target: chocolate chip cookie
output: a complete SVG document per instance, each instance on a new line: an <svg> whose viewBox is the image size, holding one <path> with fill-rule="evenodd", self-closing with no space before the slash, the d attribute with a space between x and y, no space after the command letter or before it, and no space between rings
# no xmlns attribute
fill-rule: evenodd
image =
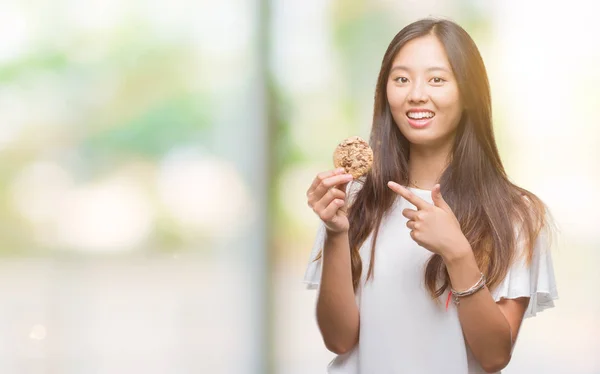
<svg viewBox="0 0 600 374"><path fill-rule="evenodd" d="M342 141L336 148L333 155L334 164L335 168L343 167L348 174L352 174L354 179L356 179L367 173L370 169L373 161L373 152L368 143L358 136L353 136Z"/></svg>

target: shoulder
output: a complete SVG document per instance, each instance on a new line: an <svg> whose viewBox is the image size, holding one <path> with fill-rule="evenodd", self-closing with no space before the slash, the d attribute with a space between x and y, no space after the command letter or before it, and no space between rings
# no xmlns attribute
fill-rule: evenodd
<svg viewBox="0 0 600 374"><path fill-rule="evenodd" d="M518 261L523 261L529 265L536 262L536 258L545 253L550 252L555 245L555 241L558 233L558 228L549 208L538 196L531 192L521 188L516 187L520 195L520 200L518 206L513 210L515 215L513 225L515 237L515 255L513 258Z"/></svg>
<svg viewBox="0 0 600 374"><path fill-rule="evenodd" d="M515 186L515 192L513 202L513 214L514 224L519 230L526 229L530 232L539 232L549 224L551 219L548 208L544 202L536 195L534 193L522 188Z"/></svg>

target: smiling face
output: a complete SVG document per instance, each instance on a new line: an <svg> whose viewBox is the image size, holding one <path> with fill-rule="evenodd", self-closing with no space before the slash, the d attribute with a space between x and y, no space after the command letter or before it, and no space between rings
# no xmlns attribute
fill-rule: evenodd
<svg viewBox="0 0 600 374"><path fill-rule="evenodd" d="M412 145L431 147L439 147L447 145L453 142L463 109L457 82L443 46L435 36L429 35L411 40L400 49L393 61L386 86L387 98L393 118L399 129Z"/></svg>

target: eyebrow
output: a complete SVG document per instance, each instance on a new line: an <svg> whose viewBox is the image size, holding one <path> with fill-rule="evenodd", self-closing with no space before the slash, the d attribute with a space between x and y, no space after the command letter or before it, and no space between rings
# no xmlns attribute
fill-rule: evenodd
<svg viewBox="0 0 600 374"><path fill-rule="evenodd" d="M426 72L437 71L443 71L447 73L450 73L450 70L444 67L434 66L435 67L430 67L426 69ZM406 71L411 72L411 69L408 67L401 65L395 65L390 71L390 73L394 72L396 70L402 70Z"/></svg>

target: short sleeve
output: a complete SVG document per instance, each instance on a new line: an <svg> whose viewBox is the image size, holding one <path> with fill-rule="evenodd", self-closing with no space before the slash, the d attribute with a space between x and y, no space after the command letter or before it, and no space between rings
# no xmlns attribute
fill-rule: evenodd
<svg viewBox="0 0 600 374"><path fill-rule="evenodd" d="M321 257L317 258L323 247L325 242L326 228L324 223L320 221L315 240L314 240L307 267L304 276L303 282L306 286L307 289L317 289L320 283L322 270L322 261ZM363 181L361 180L351 182L347 185L346 192L348 195L348 201L350 205L352 203L357 193L362 187Z"/></svg>
<svg viewBox="0 0 600 374"><path fill-rule="evenodd" d="M523 252L524 248L522 239L517 241L519 249L515 261L511 266L505 278L496 288L492 293L495 301L498 301L503 298L508 299L513 299L523 297L529 297L530 299L528 307L525 313L524 318L532 317L543 310L554 307L554 301L558 299L558 295L551 252L551 242L547 226L540 233L535 241L534 250L531 263L527 265L526 256Z"/></svg>
<svg viewBox="0 0 600 374"><path fill-rule="evenodd" d="M316 237L314 241L306 271L304 277L303 282L306 286L307 289L317 289L320 283L322 268L322 261L320 257L317 261L316 259L319 253L324 246L326 230L324 223L320 222Z"/></svg>

